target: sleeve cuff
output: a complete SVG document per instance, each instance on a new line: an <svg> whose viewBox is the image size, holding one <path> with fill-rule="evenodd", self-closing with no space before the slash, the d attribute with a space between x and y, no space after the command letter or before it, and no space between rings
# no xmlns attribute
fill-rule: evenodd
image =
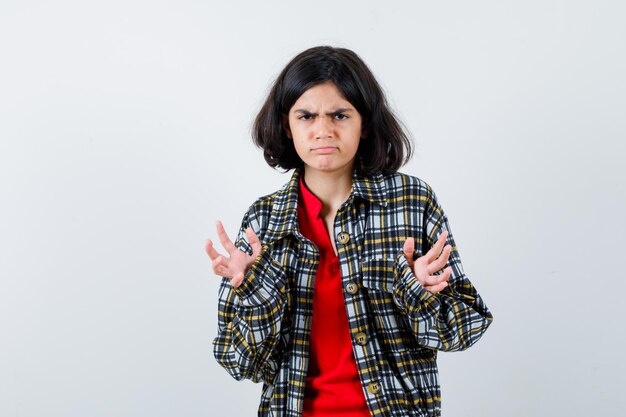
<svg viewBox="0 0 626 417"><path fill-rule="evenodd" d="M282 267L270 256L267 246L264 246L260 254L249 268L241 285L233 289L239 300L241 305L253 306L265 304L285 291L285 276Z"/></svg>
<svg viewBox="0 0 626 417"><path fill-rule="evenodd" d="M396 277L394 285L394 298L397 305L405 311L419 309L425 306L431 306L436 308L440 302L436 294L431 293L425 289L415 276L406 259L403 253L396 255L395 266L395 271Z"/></svg>

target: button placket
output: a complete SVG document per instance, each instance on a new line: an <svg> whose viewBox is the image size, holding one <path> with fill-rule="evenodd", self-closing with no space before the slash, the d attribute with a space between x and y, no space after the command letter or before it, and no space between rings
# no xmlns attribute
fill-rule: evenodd
<svg viewBox="0 0 626 417"><path fill-rule="evenodd" d="M376 395L376 401L380 400L378 394L382 389L378 376L380 371L376 357L380 348L378 340L374 337L370 339L368 335L370 324L367 319L367 315L362 313L367 310L364 297L357 295L360 291L359 274L360 269L359 246L364 236L366 219L364 214L349 208L347 210L338 212L335 221L334 230L338 253L342 267L342 274L346 306L349 313L350 330L358 333L352 333L355 356L361 380L368 384L364 386L368 395Z"/></svg>

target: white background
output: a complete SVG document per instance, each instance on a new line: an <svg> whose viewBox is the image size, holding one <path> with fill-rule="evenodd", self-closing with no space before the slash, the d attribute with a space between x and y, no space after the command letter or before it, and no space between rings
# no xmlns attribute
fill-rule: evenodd
<svg viewBox="0 0 626 417"><path fill-rule="evenodd" d="M422 178L434 188L447 214L467 273L496 318L479 344L466 351L439 355L444 416L623 416L625 376L624 280L626 93L626 6L620 1L470 1L413 2L327 1L303 2L255 1L1 1L0 6L0 412L3 417L255 416L261 386L232 380L213 360L211 342L216 333L217 282L203 249L205 238L215 238L214 223L219 217L233 235L245 210L259 196L277 190L290 176L270 169L250 140L250 125L276 75L298 51L320 44L349 47L363 57L387 91L391 103L416 140L416 157L401 171Z"/></svg>

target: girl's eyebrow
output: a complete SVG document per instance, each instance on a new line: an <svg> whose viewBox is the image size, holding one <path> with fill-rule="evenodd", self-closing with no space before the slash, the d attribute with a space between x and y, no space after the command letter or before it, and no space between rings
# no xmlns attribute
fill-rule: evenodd
<svg viewBox="0 0 626 417"><path fill-rule="evenodd" d="M334 115L340 113L352 112L353 110L354 109L344 108L340 108L331 112L327 112L326 115ZM297 109L293 112L310 115L318 115L318 113L311 112L305 109Z"/></svg>

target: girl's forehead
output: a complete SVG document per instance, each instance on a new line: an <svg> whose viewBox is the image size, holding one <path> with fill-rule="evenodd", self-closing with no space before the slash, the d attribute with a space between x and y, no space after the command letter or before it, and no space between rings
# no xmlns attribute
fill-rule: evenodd
<svg viewBox="0 0 626 417"><path fill-rule="evenodd" d="M312 86L303 92L293 105L317 105L332 106L353 107L336 85L330 81L329 81Z"/></svg>

